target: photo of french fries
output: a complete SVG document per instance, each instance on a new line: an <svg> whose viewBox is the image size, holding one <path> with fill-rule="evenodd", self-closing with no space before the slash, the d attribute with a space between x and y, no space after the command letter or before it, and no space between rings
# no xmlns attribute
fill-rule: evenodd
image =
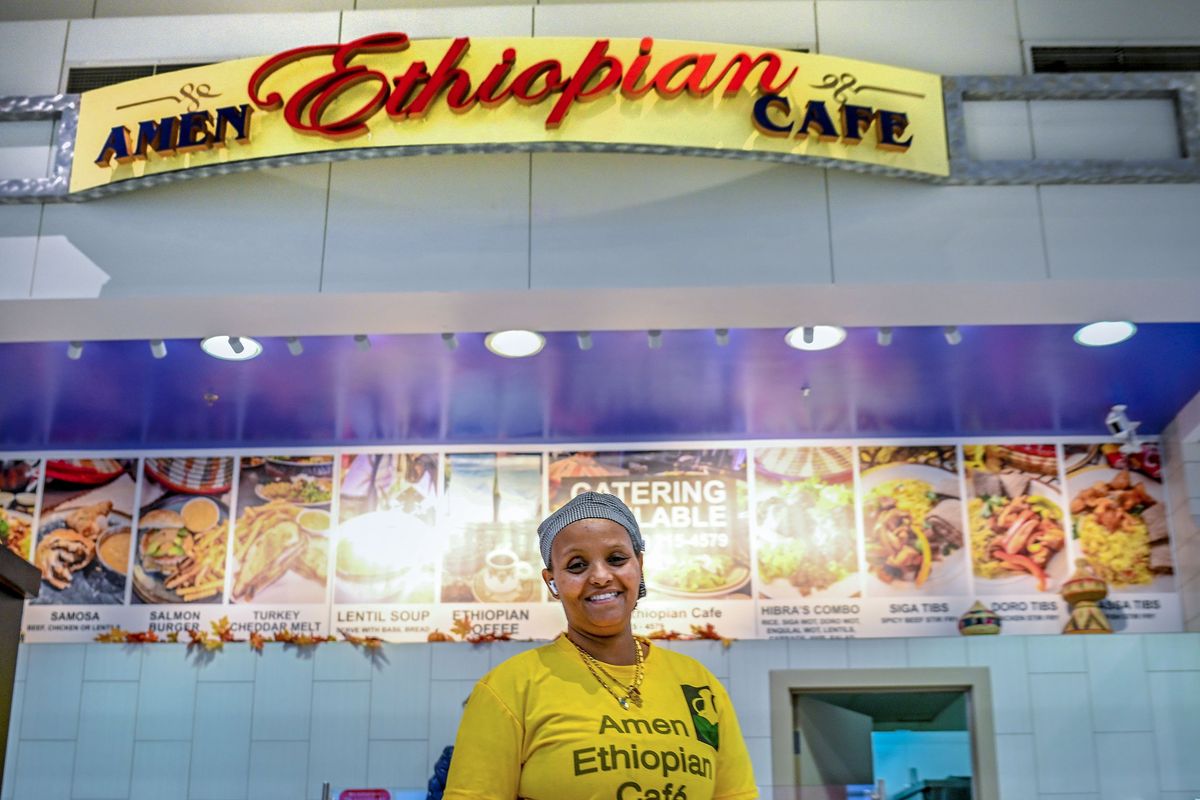
<svg viewBox="0 0 1200 800"><path fill-rule="evenodd" d="M332 521L329 510L334 479L333 475L317 478L328 490L320 496L299 498L270 491L275 487L290 486L307 478L299 473L289 473L271 464L282 460L243 458L239 484L238 515L235 525L230 598L237 603L324 603L328 579L329 535ZM296 469L312 466L313 458L299 458L288 461L297 463Z"/></svg>
<svg viewBox="0 0 1200 800"><path fill-rule="evenodd" d="M220 602L224 590L227 543L228 512L222 503L209 497L178 495L171 495L150 508L144 509L138 523L139 534L137 558L134 569L134 586L136 598L147 603L175 603Z"/></svg>

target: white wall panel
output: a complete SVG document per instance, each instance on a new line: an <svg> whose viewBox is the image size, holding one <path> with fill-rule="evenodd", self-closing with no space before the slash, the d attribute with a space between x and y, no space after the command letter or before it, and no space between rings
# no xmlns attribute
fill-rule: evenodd
<svg viewBox="0 0 1200 800"><path fill-rule="evenodd" d="M0 299L26 299L30 297L38 232L42 208L35 205L0 206Z"/></svg>
<svg viewBox="0 0 1200 800"><path fill-rule="evenodd" d="M835 283L975 282L1039 280L1046 275L1039 225L1037 198L1033 187L940 187L910 181L873 177L829 170L829 186Z"/></svg>
<svg viewBox="0 0 1200 800"><path fill-rule="evenodd" d="M828 236L822 172L808 167L680 157L591 154L536 154L533 159L532 280L533 288L685 286L829 282Z"/></svg>
<svg viewBox="0 0 1200 800"><path fill-rule="evenodd" d="M1134 158L1157 159L1181 159L1179 132L1173 101L1164 99L1109 101L1034 101L1030 103L1035 153L1037 158L1082 158L1116 160Z"/></svg>
<svg viewBox="0 0 1200 800"><path fill-rule="evenodd" d="M978 101L963 103L964 121L967 137L967 150L970 158L980 160L996 160L1029 159L1033 157L1028 103L1024 101L998 101L990 102Z"/></svg>
<svg viewBox="0 0 1200 800"><path fill-rule="evenodd" d="M0 53L4 54L5 68L0 70L0 96L17 95L55 94L59 91L63 54L67 35L68 23L64 21L45 22L17 22L0 24Z"/></svg>
<svg viewBox="0 0 1200 800"><path fill-rule="evenodd" d="M334 163L330 195L323 291L476 291L492 289L525 289L528 285L529 259L529 156L524 154L501 155L426 156Z"/></svg>
<svg viewBox="0 0 1200 800"><path fill-rule="evenodd" d="M657 38L723 42L779 48L814 48L816 40L814 29L812 0L744 0L740 2L716 0L702 3L653 2L586 4L538 5L535 9L535 32L537 36L630 37L652 36Z"/></svg>
<svg viewBox="0 0 1200 800"><path fill-rule="evenodd" d="M92 16L94 0L4 0L0 5L0 20L63 20L88 17Z"/></svg>
<svg viewBox="0 0 1200 800"><path fill-rule="evenodd" d="M467 7L395 9L345 12L342 19L341 40L347 41L369 34L390 31L401 31L413 38L448 38L460 36L489 37L526 37L532 35L532 19L533 11L529 6L515 6L495 7Z"/></svg>
<svg viewBox="0 0 1200 800"><path fill-rule="evenodd" d="M1094 791L1099 788L1096 777L1097 765L1093 738L1085 733L1092 730L1086 685L1077 676L1069 674L1036 674L1029 676L1036 750L1038 788L1044 793ZM1003 695L994 692L993 696L1001 703Z"/></svg>
<svg viewBox="0 0 1200 800"><path fill-rule="evenodd" d="M1074 279L1101 278L1195 278L1200 272L1195 255L1200 251L1200 225L1181 224L1183 220L1200 220L1200 185L1117 185L1113 186L1044 186L1039 189L1041 194L1050 274L1052 278ZM1117 302L1113 310L1135 315L1136 306L1121 305Z"/></svg>
<svg viewBox="0 0 1200 800"><path fill-rule="evenodd" d="M1192 0L1017 0L1021 32L1026 40L1049 40L1078 43L1153 40L1194 40L1200 33L1200 4Z"/></svg>
<svg viewBox="0 0 1200 800"><path fill-rule="evenodd" d="M20 178L38 178L48 175L50 157L50 147L54 122L39 120L35 121L0 122L0 180Z"/></svg>
<svg viewBox="0 0 1200 800"><path fill-rule="evenodd" d="M46 206L34 282L34 297L140 296L317 292L319 284L328 165L314 165L269 170L196 180L112 196L99 201Z"/></svg>
<svg viewBox="0 0 1200 800"><path fill-rule="evenodd" d="M1148 675L1151 691L1160 776L1160 785L1163 790L1195 792L1200 786L1200 758L1196 758L1196 744L1200 739L1200 715L1195 712L1200 706L1200 672L1156 672Z"/></svg>
<svg viewBox="0 0 1200 800"><path fill-rule="evenodd" d="M435 4L433 0L355 0L355 8L359 10L391 9L402 8L427 8ZM449 7L475 7L481 5L482 0L436 0L436 6L440 8ZM527 7L531 5L531 0L488 0L486 6L522 6Z"/></svg>
<svg viewBox="0 0 1200 800"><path fill-rule="evenodd" d="M125 17L212 14L234 14L252 10L257 13L304 12L335 11L354 8L354 0L256 0L252 3L242 0L158 0L154 3L143 0L95 0L95 17Z"/></svg>
<svg viewBox="0 0 1200 800"><path fill-rule="evenodd" d="M71 25L66 51L67 64L108 63L143 63L160 61L223 60L276 53L297 46L337 41L340 15L336 12L305 14L255 14L96 19L75 21Z"/></svg>
<svg viewBox="0 0 1200 800"><path fill-rule="evenodd" d="M1011 0L971 0L967 2L940 0L820 0L816 7L817 30L821 53L880 62L943 74L1019 74L1022 70L1021 45Z"/></svg>

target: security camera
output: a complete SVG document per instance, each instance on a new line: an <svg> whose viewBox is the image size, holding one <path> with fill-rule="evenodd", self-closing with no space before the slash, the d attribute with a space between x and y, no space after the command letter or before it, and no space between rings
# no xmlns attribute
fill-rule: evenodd
<svg viewBox="0 0 1200 800"><path fill-rule="evenodd" d="M1105 419L1105 424L1112 436L1119 438L1127 438L1131 432L1135 430L1139 423L1131 422L1126 413L1126 405L1114 405L1108 413Z"/></svg>
<svg viewBox="0 0 1200 800"><path fill-rule="evenodd" d="M1126 405L1113 405L1105 419L1106 426L1113 437L1122 443L1120 451L1127 454L1140 452L1141 448L1141 443L1137 435L1137 430L1141 423L1137 421L1131 421L1126 414Z"/></svg>

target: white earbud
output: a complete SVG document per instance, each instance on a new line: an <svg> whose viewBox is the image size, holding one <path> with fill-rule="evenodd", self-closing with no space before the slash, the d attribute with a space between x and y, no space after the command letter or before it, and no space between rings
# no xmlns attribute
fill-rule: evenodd
<svg viewBox="0 0 1200 800"><path fill-rule="evenodd" d="M548 584L551 592L554 597L558 597L558 592L557 587L555 581L551 579Z"/></svg>

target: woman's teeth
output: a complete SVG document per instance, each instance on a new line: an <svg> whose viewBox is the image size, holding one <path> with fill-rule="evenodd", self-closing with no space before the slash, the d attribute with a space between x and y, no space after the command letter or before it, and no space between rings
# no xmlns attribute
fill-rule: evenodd
<svg viewBox="0 0 1200 800"><path fill-rule="evenodd" d="M617 594L616 592L605 593L591 596L588 600L590 602L601 602L616 598Z"/></svg>

